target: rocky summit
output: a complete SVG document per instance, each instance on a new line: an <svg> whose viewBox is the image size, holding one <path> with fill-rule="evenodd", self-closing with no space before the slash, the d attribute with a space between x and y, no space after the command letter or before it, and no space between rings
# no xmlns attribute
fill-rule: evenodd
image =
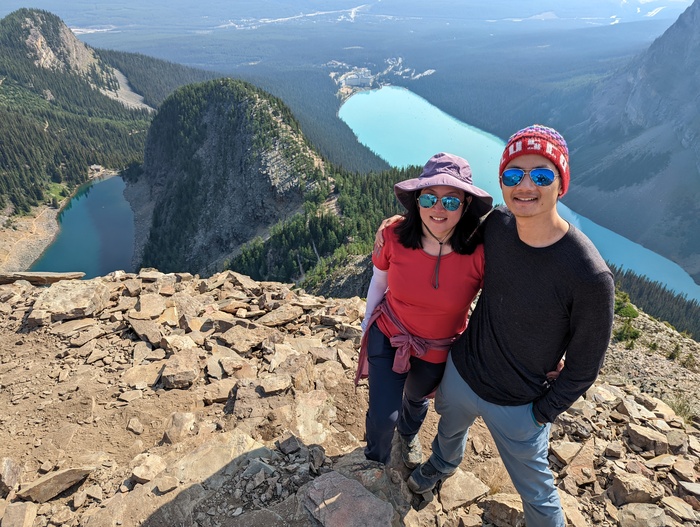
<svg viewBox="0 0 700 527"><path fill-rule="evenodd" d="M59 280L48 286L34 286L23 276L0 286L0 512L1 527L82 526L86 527L381 526L524 526L521 505L485 426L478 420L470 432L464 464L437 492L414 496L405 485L409 472L396 456L387 466L365 460L363 453L364 416L367 406L367 386L353 384L365 304L360 298L338 299L312 296L291 285L257 281L231 271L203 279L195 275L145 269L137 274L118 272L91 280ZM699 344L643 314L634 319L618 319L603 371L597 383L553 424L550 459L569 526L700 526L700 430L696 419L699 380L694 358L700 356ZM432 408L420 436L426 457L438 418Z"/></svg>

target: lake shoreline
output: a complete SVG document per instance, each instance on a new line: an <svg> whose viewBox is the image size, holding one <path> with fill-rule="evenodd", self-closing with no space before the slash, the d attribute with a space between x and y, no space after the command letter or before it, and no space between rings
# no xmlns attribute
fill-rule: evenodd
<svg viewBox="0 0 700 527"><path fill-rule="evenodd" d="M31 214L26 216L0 216L4 226L0 229L0 271L7 272L27 271L31 266L53 242L60 231L60 226L57 219L60 210L46 205L42 205L33 209Z"/></svg>
<svg viewBox="0 0 700 527"><path fill-rule="evenodd" d="M23 216L17 216L7 215L6 211L0 211L0 272L23 272L29 270L34 263L41 257L49 246L53 243L60 232L60 224L57 218L63 209L75 196L79 189L80 185L72 194L61 201L58 209L48 205L41 205L32 209L30 214ZM118 171L101 169L91 169L88 184L100 179L105 179L119 175Z"/></svg>

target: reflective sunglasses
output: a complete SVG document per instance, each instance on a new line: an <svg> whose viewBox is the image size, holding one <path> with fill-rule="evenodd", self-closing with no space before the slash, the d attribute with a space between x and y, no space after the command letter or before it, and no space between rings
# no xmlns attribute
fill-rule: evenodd
<svg viewBox="0 0 700 527"><path fill-rule="evenodd" d="M462 202L459 198L452 196L443 196L440 200L445 210L450 211L456 211L460 206ZM421 208L432 208L438 201L437 195L429 194L421 194L417 199L417 200Z"/></svg>
<svg viewBox="0 0 700 527"><path fill-rule="evenodd" d="M540 186L548 186L552 184L557 176L553 170L548 168L535 168L530 170L526 170L515 168L511 168L503 171L501 176L501 180L504 186L511 187L519 185L526 174L529 174L530 178L535 185Z"/></svg>

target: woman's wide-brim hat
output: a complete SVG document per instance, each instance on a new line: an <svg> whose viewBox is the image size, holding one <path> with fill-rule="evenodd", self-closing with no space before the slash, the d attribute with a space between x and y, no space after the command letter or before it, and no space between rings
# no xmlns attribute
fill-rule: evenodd
<svg viewBox="0 0 700 527"><path fill-rule="evenodd" d="M415 192L427 187L443 185L454 187L462 190L473 197L470 207L475 208L479 217L491 211L493 200L492 196L482 189L473 185L471 167L465 159L452 154L442 152L431 157L425 165L419 177L399 182L394 185L395 194L404 207L409 210L416 198Z"/></svg>

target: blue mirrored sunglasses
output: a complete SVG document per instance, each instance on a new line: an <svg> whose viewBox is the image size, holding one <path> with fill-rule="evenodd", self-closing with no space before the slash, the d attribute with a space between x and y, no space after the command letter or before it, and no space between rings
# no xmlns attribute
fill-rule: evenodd
<svg viewBox="0 0 700 527"><path fill-rule="evenodd" d="M553 170L548 168L537 168L529 170L525 170L516 168L511 168L503 171L501 178L504 186L511 187L519 185L526 174L529 174L530 178L535 185L540 186L548 186L552 184L557 176Z"/></svg>
<svg viewBox="0 0 700 527"><path fill-rule="evenodd" d="M459 198L451 196L443 196L440 200L445 210L450 211L456 211L460 206L462 202ZM421 208L432 208L436 204L438 200L437 196L430 194L421 194L417 199L417 200Z"/></svg>

